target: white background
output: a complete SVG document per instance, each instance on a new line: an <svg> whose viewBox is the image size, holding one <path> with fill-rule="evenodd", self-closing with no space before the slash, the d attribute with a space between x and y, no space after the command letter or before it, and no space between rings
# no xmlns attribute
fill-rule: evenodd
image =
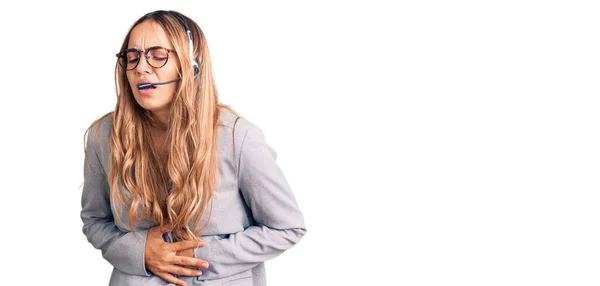
<svg viewBox="0 0 600 286"><path fill-rule="evenodd" d="M195 19L207 37L220 98L263 129L293 189L306 219L308 233L294 248L267 263L268 285L600 285L600 251L599 206L600 138L599 134L600 12L594 1L156 1L73 3L56 1L19 1L3 7L0 19L2 99L0 117L1 130L2 232L1 239L2 286L11 281L23 285L107 285L111 267L83 236L79 217L81 184L83 180L83 132L94 119L112 110L116 99L113 79L115 56L130 25L145 13L158 9L175 9Z"/></svg>

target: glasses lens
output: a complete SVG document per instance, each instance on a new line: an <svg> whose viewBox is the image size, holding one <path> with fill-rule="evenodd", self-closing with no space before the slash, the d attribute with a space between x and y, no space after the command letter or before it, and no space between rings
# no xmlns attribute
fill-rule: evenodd
<svg viewBox="0 0 600 286"><path fill-rule="evenodd" d="M126 68L127 70L131 70L135 68L139 60L139 52L135 51L124 51L118 55L118 61L119 65L123 68Z"/></svg>
<svg viewBox="0 0 600 286"><path fill-rule="evenodd" d="M126 63L126 66L127 70L131 70L135 68L136 67L140 57L140 55L138 51L127 51L124 59Z"/></svg>
<svg viewBox="0 0 600 286"><path fill-rule="evenodd" d="M117 55L118 59L118 63L122 68L126 68L127 67L127 63L126 56L125 52L122 52Z"/></svg>
<svg viewBox="0 0 600 286"><path fill-rule="evenodd" d="M155 68L159 68L164 66L166 63L168 59L168 51L164 48L155 48L147 51L148 61L151 66Z"/></svg>

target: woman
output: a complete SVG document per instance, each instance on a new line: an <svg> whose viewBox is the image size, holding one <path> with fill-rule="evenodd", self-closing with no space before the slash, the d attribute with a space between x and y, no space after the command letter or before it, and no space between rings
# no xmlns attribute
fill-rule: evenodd
<svg viewBox="0 0 600 286"><path fill-rule="evenodd" d="M297 243L306 232L303 216L284 176L275 161L276 154L265 142L261 129L219 102L213 81L208 48L203 33L194 21L175 11L155 11L145 15L133 24L121 47L116 68L117 102L114 110L94 122L86 131L86 156L81 215L84 233L91 244L102 251L103 257L114 266L109 285L233 285L266 285L264 261L274 258Z"/></svg>

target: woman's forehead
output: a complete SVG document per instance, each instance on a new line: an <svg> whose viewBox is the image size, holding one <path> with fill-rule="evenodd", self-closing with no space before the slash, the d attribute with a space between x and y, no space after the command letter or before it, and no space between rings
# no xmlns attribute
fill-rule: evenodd
<svg viewBox="0 0 600 286"><path fill-rule="evenodd" d="M157 23L153 21L146 21L141 23L134 27L130 34L128 45L129 48L135 48L141 50L148 47L157 46L161 46L170 49L172 49L169 39L166 34L163 28Z"/></svg>

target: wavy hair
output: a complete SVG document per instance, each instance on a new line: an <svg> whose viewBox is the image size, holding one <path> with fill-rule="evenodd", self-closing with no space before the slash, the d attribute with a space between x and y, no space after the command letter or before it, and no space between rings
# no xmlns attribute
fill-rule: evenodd
<svg viewBox="0 0 600 286"><path fill-rule="evenodd" d="M230 107L219 103L218 96L212 76L211 63L206 38L198 25L192 20L179 12L159 10L144 15L131 26L120 49L126 50L132 29L145 21L153 21L163 28L179 56L173 58L179 60L181 81L177 83L176 93L171 103L167 134L168 153L165 166L160 159L160 155L153 151L152 140L149 129L154 123L152 117L135 100L125 72L117 63L115 67L115 81L117 101L114 111L95 121L88 129L100 124L108 115L113 114L110 139L111 153L108 180L111 200L119 203L129 214L129 225L131 230L135 231L134 224L135 220L141 221L143 216L162 226L170 222L174 230L184 230L189 234L198 235L202 229L200 222L212 203L217 177L217 131L220 120L219 108L223 107L233 111ZM175 15L185 22L192 34L194 50L193 54L199 66L199 74L194 77L192 64L189 58L189 40L184 27ZM116 218L122 220L121 214L117 211Z"/></svg>

